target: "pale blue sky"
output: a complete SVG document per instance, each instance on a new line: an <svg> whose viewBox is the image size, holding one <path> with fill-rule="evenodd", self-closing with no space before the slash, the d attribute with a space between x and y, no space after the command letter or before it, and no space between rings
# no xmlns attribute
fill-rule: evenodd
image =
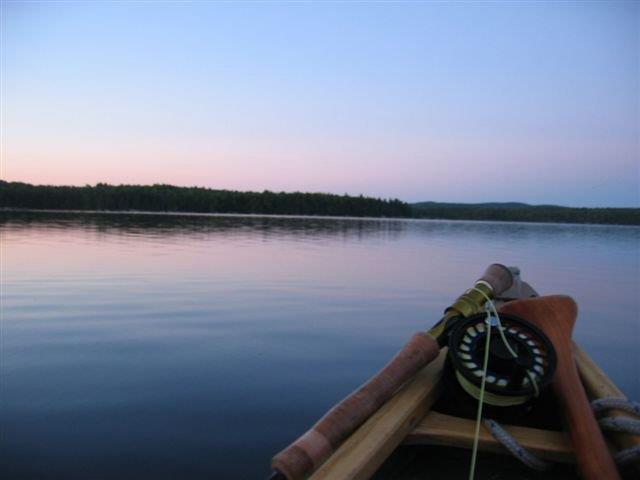
<svg viewBox="0 0 640 480"><path fill-rule="evenodd" d="M459 3L275 2L233 3L187 2L2 2L2 179L58 184L113 183L167 183L247 190L298 190L390 196L409 201L519 201L587 206L640 206L640 8L638 2Z"/></svg>

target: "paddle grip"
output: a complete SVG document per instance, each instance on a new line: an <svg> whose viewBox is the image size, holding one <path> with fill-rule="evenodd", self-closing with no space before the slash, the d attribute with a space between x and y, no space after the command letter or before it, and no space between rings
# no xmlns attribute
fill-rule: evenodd
<svg viewBox="0 0 640 480"><path fill-rule="evenodd" d="M495 296L499 295L510 288L513 283L513 275L509 268L501 264L494 263L489 266L478 281L482 281L488 283L491 287Z"/></svg>
<svg viewBox="0 0 640 480"><path fill-rule="evenodd" d="M439 347L436 341L426 333L418 332L410 340L391 360L383 369L329 411L309 430L272 459L272 468L283 474L289 480L302 480L321 465L341 443L385 403L389 400L399 387L438 356Z"/></svg>

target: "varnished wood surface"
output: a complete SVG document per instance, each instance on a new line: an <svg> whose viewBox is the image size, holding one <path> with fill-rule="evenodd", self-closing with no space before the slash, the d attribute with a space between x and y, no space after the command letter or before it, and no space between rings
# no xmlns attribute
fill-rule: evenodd
<svg viewBox="0 0 640 480"><path fill-rule="evenodd" d="M272 458L272 468L285 475L288 480L302 480L323 464L344 441L393 396L396 391L427 365L434 361L440 353L440 347L433 337L424 332L417 332L403 348L375 375L330 410L304 434Z"/></svg>
<svg viewBox="0 0 640 480"><path fill-rule="evenodd" d="M364 480L370 478L385 460L424 416L440 394L441 385L440 381L447 350L445 347L440 353L436 360L422 370L390 400L341 445L327 461L311 476L311 480Z"/></svg>
<svg viewBox="0 0 640 480"><path fill-rule="evenodd" d="M592 411L585 391L582 385L573 356L573 344L571 337L577 314L577 305L570 297L557 295L515 301L507 303L501 308L502 312L519 316L539 327L550 339L556 351L558 362L552 385L568 431L575 454L578 467L582 477L587 480L616 480L620 478L616 467Z"/></svg>
<svg viewBox="0 0 640 480"><path fill-rule="evenodd" d="M475 429L475 421L430 411L409 435L405 438L404 445L437 445L471 449L473 444ZM575 457L569 440L565 433L517 426L501 426L509 433L527 450L540 458L556 462L575 463ZM480 429L479 446L480 451L510 454L484 427Z"/></svg>
<svg viewBox="0 0 640 480"><path fill-rule="evenodd" d="M608 397L627 399L624 394L602 370L575 342L573 345L574 356L582 382L588 395L592 399L596 399ZM624 449L634 447L640 445L640 436L615 432L607 432L606 435L619 449ZM606 413L607 416L621 416L625 417L636 418L623 411L616 410L612 410ZM635 466L640 473L640 462L637 462Z"/></svg>
<svg viewBox="0 0 640 480"><path fill-rule="evenodd" d="M363 480L370 478L398 444L472 448L475 421L428 411L440 392L440 369L444 361L445 352L441 352L437 360L423 370L350 437L341 446L312 476L310 480L345 479ZM575 413L567 415L567 426L575 425L571 442L566 433L515 426L504 427L519 443L540 458L568 464L576 461L572 441L584 434L584 423L590 424L593 419L590 407L583 409L586 402L585 387L590 398L600 398L604 396L625 397L622 393L592 360L570 340L577 312L574 302L569 297L555 296L512 302L501 310L524 317L545 331L558 351L560 376L564 385L553 387L565 408L573 409ZM584 479L603 478L619 479L616 469L607 472L607 460L601 461L602 456L610 458L606 444L598 445L598 439L588 435L587 448L578 440L578 448L588 452L588 460L581 459L580 468ZM480 435L480 450L495 453L509 453L483 428ZM612 438L619 447L636 446L640 440L636 435L612 434ZM520 302L537 302L543 300L544 306L525 304ZM596 436L602 437L596 423ZM574 383L567 389L566 381Z"/></svg>

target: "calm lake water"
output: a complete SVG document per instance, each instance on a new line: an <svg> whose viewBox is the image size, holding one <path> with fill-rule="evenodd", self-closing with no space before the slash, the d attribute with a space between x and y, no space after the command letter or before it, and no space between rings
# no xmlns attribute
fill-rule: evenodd
<svg viewBox="0 0 640 480"><path fill-rule="evenodd" d="M260 479L269 473L269 458L314 422L319 415L381 367L415 331L430 327L445 307L474 281L491 261L520 266L523 275L541 294L560 293L572 295L582 309L574 336L629 396L640 400L640 228L506 223L260 217L1 213L1 244L0 471L8 478L68 479L173 478Z"/></svg>

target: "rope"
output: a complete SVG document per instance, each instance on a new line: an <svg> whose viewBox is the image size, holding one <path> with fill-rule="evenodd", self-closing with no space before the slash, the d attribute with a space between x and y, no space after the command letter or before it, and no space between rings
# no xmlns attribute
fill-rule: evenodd
<svg viewBox="0 0 640 480"><path fill-rule="evenodd" d="M524 464L533 469L539 471L547 471L552 467L552 463L540 459L531 453L516 441L514 437L513 437L494 420L486 419L484 421L485 426L496 440L504 446L507 450Z"/></svg>
<svg viewBox="0 0 640 480"><path fill-rule="evenodd" d="M640 403L621 398L611 397L606 397L592 401L591 405L595 413L600 413L612 409L624 411L633 415L640 417ZM599 419L598 423L603 430L640 435L640 420L637 420L625 417L606 417ZM614 456L614 460L618 465L623 466L640 461L640 444L617 452Z"/></svg>
<svg viewBox="0 0 640 480"><path fill-rule="evenodd" d="M614 455L614 459L619 466L624 466L637 461L640 461L640 445L636 445L636 446L625 449L619 452Z"/></svg>
<svg viewBox="0 0 640 480"><path fill-rule="evenodd" d="M606 417L598 420L599 425L602 430L640 435L640 420L636 420L623 417Z"/></svg>
<svg viewBox="0 0 640 480"><path fill-rule="evenodd" d="M525 465L535 470L542 471L548 470L552 464L541 459L529 452L512 436L494 420L486 419L482 422L496 440ZM607 397L595 400L591 404L595 413L599 413L609 409L622 410L640 416L640 403L619 398ZM622 417L606 417L599 420L599 425L603 430L640 435L640 420ZM640 444L620 451L614 455L614 460L618 465L623 466L640 460Z"/></svg>
<svg viewBox="0 0 640 480"><path fill-rule="evenodd" d="M611 397L604 397L591 402L591 405L595 413L600 413L606 410L612 409L621 410L640 417L640 403L621 398Z"/></svg>
<svg viewBox="0 0 640 480"><path fill-rule="evenodd" d="M595 413L600 413L611 409L620 410L640 417L640 403L627 400L623 398L610 397L606 397L590 402ZM602 430L625 433L636 435L640 435L640 420L636 420L631 418L617 416L617 417L610 416L599 419L598 422Z"/></svg>

